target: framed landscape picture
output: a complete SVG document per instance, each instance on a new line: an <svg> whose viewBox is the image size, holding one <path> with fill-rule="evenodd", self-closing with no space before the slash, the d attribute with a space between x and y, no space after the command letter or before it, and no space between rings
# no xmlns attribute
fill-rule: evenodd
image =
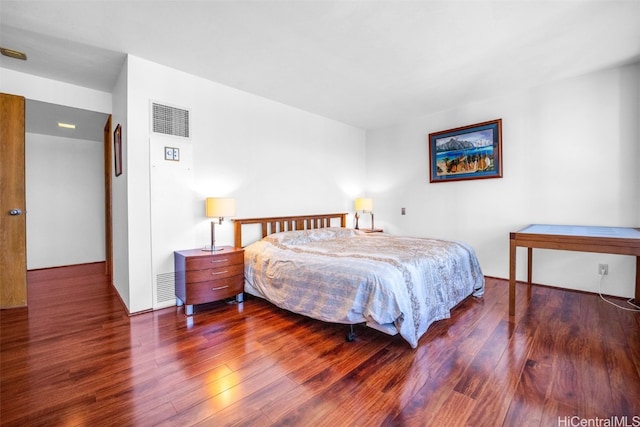
<svg viewBox="0 0 640 427"><path fill-rule="evenodd" d="M114 132L114 148L115 170L115 175L116 177L122 174L122 133L121 126L122 125L118 124Z"/></svg>
<svg viewBox="0 0 640 427"><path fill-rule="evenodd" d="M502 152L501 119L475 124L429 134L430 183L441 182L502 177Z"/></svg>

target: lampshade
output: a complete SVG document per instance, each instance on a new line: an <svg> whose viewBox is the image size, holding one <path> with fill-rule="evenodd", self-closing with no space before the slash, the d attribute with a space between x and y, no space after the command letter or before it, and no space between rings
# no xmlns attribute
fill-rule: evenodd
<svg viewBox="0 0 640 427"><path fill-rule="evenodd" d="M356 198L354 203L355 207L355 211L372 212L373 210L373 202L371 198Z"/></svg>
<svg viewBox="0 0 640 427"><path fill-rule="evenodd" d="M205 206L205 216L212 218L221 218L226 217L235 216L235 199L231 198L214 198L210 197L206 199Z"/></svg>

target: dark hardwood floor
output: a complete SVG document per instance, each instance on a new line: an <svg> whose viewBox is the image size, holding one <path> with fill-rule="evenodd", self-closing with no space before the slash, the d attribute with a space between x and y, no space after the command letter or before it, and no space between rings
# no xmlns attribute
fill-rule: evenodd
<svg viewBox="0 0 640 427"><path fill-rule="evenodd" d="M365 327L357 327L357 342L345 342L348 326L328 324L292 314L253 297L240 304L219 303L186 318L182 308L171 308L129 317L102 273L103 264L90 265L29 272L29 308L1 310L0 391L2 425L31 426L154 426L159 425L318 426L448 426L459 425L482 426L569 426L581 420L618 419L640 423L640 314L622 311L601 301L597 295L534 286L529 298L524 285L518 285L517 317L508 318L508 281L488 278L484 299L469 298L453 311L452 318L435 323L414 350L398 336L391 337Z"/></svg>

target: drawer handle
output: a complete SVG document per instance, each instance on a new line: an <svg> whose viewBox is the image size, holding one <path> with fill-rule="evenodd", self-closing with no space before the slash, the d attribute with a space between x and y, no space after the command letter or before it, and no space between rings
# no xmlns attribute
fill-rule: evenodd
<svg viewBox="0 0 640 427"><path fill-rule="evenodd" d="M210 263L219 263L226 262L229 260L225 259L221 259L219 260L211 260Z"/></svg>
<svg viewBox="0 0 640 427"><path fill-rule="evenodd" d="M210 290L215 291L227 288L230 286L226 285L225 286L215 287Z"/></svg>
<svg viewBox="0 0 640 427"><path fill-rule="evenodd" d="M211 275L216 275L225 274L229 272L225 270L225 271L216 272L212 272Z"/></svg>

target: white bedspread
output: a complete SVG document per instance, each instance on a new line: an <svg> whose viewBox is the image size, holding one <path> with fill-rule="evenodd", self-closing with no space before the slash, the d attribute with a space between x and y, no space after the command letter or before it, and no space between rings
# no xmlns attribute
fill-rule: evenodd
<svg viewBox="0 0 640 427"><path fill-rule="evenodd" d="M469 295L482 296L484 291L484 278L474 251L467 243L425 238L401 237L381 233L369 234L347 228L326 228L313 230L284 232L271 235L245 248L245 292L267 299L279 307L323 321L348 324L374 322L380 325L391 324L414 349L419 339L433 322L449 317L451 309Z"/></svg>

